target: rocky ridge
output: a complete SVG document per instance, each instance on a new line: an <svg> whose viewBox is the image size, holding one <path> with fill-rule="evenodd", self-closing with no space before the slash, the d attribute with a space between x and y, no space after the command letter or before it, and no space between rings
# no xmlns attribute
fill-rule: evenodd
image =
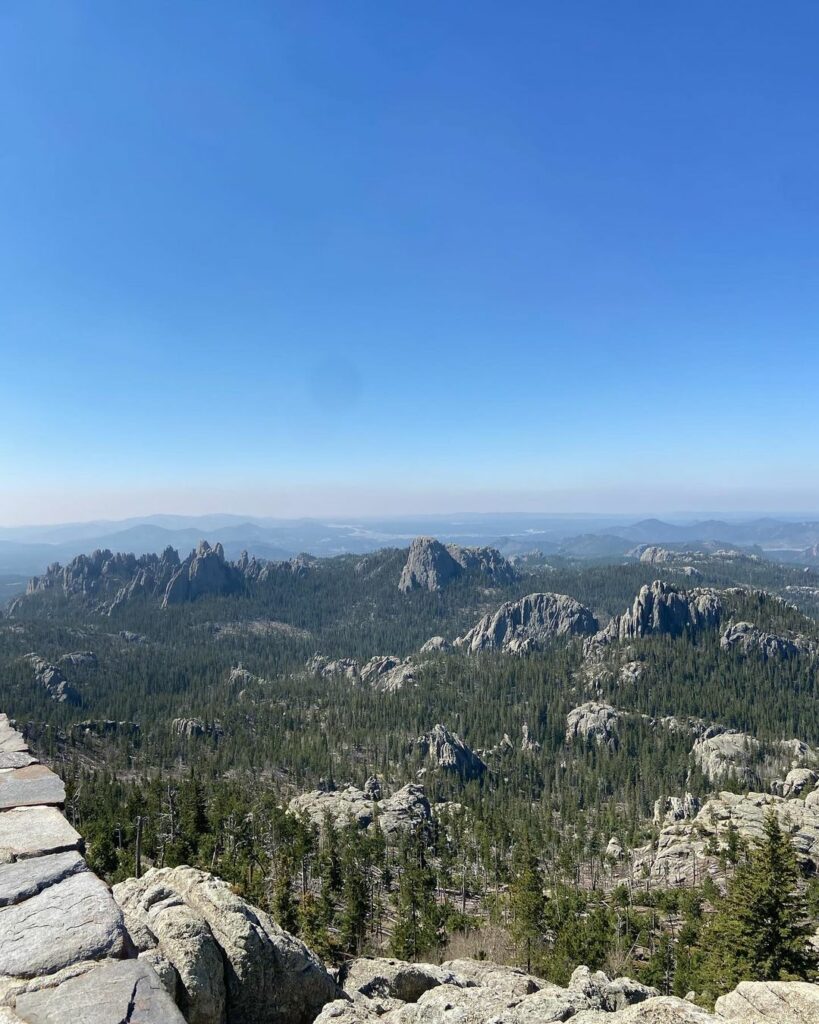
<svg viewBox="0 0 819 1024"><path fill-rule="evenodd" d="M203 541L183 560L177 551L169 546L160 554L141 555L114 553L107 549L80 555L64 566L56 563L49 566L45 573L30 580L25 595L12 603L9 610L12 616L24 601L36 595L52 593L85 601L94 610L108 614L125 604L138 599L158 601L163 608L197 599L204 596L241 593L249 583L262 582L279 572L302 576L311 571L316 560L303 555L280 563L250 558L245 551L236 562L226 561L222 544Z"/></svg>
<svg viewBox="0 0 819 1024"><path fill-rule="evenodd" d="M398 583L399 590L404 593L419 589L437 591L465 572L481 573L493 585L512 582L517 576L515 569L496 549L489 547L462 547L454 544L446 545L431 537L418 537L413 540Z"/></svg>
<svg viewBox="0 0 819 1024"><path fill-rule="evenodd" d="M35 653L29 653L23 658L32 668L35 680L47 693L50 699L58 703L66 703L75 705L81 703L81 697L78 691L68 680L58 666L51 664Z"/></svg>
<svg viewBox="0 0 819 1024"><path fill-rule="evenodd" d="M504 603L496 611L485 616L468 632L454 641L454 646L463 648L470 653L493 650L514 654L522 654L539 650L558 637L591 636L598 630L598 622L590 610L567 595L548 593L534 593L518 600Z"/></svg>

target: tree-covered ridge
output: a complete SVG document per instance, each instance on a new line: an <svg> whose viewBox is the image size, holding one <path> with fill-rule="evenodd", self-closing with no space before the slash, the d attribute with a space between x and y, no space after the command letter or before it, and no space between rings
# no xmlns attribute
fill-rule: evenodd
<svg viewBox="0 0 819 1024"><path fill-rule="evenodd" d="M532 958L555 980L565 980L576 963L641 970L682 995L702 975L696 946L742 851L716 835L706 855L715 872L672 894L650 867L662 823L651 820L657 799L688 794L702 806L715 788L742 789L739 773L713 780L692 752L698 737L733 728L760 742L747 753L761 781L783 738L819 748L817 624L785 591L803 575L751 559L726 561L695 583L657 565L534 564L495 587L466 569L440 590L398 590L405 550L313 561L297 573L282 566L238 592L166 605L139 594L113 609L57 592L36 592L0 622L0 701L68 782L70 814L89 839L89 857L111 879L134 873L139 831L142 865L192 863L217 872L334 958L369 949L388 949L405 956L443 954L444 946L526 962ZM512 655L499 650L419 649L431 636L461 637L485 615L532 593L566 594L593 613L605 638L557 636ZM373 775L387 794L420 782L433 809L422 836L412 831L384 842L377 823L369 831L341 825L330 831L286 812L291 798L306 791L363 784ZM626 639L606 628L629 614L642 589L696 602L704 592L719 616L692 620L675 633L631 631ZM458 736L486 767L472 776L437 764L417 741L439 723ZM725 643L725 629L744 623L765 635L800 640L784 657ZM362 665L385 654L410 667L406 683L388 692L369 683ZM567 717L587 705L605 708L612 735L567 730ZM27 654L64 675L79 699L58 701Z"/></svg>

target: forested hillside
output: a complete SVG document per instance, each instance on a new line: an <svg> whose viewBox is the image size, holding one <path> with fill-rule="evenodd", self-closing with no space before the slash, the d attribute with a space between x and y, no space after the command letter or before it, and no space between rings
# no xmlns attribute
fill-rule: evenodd
<svg viewBox="0 0 819 1024"><path fill-rule="evenodd" d="M666 991L715 990L701 938L732 879L750 856L765 813L786 805L799 859L799 898L819 902L812 880L819 866L819 808L811 800L819 757L819 580L804 572L746 557L702 557L695 568L639 562L597 564L529 556L510 564L483 549L426 549L410 574L407 550L265 564L227 563L210 549L181 561L117 562L114 587L103 557L52 573L11 604L0 622L0 704L68 783L68 814L88 838L91 865L114 880L149 866L191 863L217 872L332 959L383 947L409 958L463 952L528 963L564 982L576 963L634 969ZM707 804L718 793L765 793L757 820L743 804ZM163 600L184 565L183 599ZM457 568L425 573L429 554ZM132 584L146 566L154 566L151 586ZM566 598L520 602L537 593Z"/></svg>

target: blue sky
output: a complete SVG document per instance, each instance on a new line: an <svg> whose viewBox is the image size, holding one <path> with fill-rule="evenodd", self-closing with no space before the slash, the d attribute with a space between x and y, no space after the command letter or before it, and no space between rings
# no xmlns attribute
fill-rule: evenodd
<svg viewBox="0 0 819 1024"><path fill-rule="evenodd" d="M819 63L819 5L812 3L494 2L90 3L5 0L0 15L0 523L168 512L240 511L274 515L472 510L619 511L686 509L819 510Z"/></svg>

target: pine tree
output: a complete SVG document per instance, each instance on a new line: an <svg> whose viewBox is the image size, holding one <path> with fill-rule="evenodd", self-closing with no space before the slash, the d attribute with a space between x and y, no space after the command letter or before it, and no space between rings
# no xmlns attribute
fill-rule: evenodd
<svg viewBox="0 0 819 1024"><path fill-rule="evenodd" d="M545 928L545 901L543 880L537 860L527 847L522 857L512 882L510 893L510 903L513 916L511 931L518 949L522 951L526 969L531 972L533 960L541 949Z"/></svg>
<svg viewBox="0 0 819 1024"><path fill-rule="evenodd" d="M799 872L793 847L772 810L765 819L763 839L751 853L747 861L739 866L722 905L703 934L704 978L709 993L714 996L731 989L742 980L812 980L817 974L817 958L809 946L806 901L799 888Z"/></svg>

